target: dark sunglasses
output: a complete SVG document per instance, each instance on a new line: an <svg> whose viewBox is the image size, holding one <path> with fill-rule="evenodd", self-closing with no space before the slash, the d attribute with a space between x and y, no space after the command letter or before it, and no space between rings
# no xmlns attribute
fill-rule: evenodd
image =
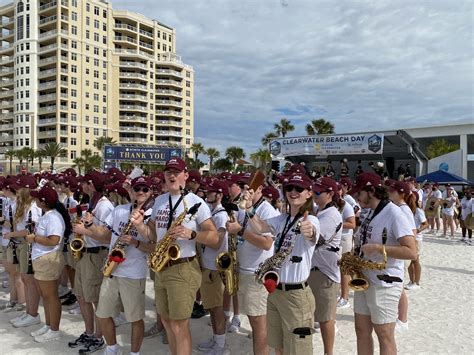
<svg viewBox="0 0 474 355"><path fill-rule="evenodd" d="M329 191L316 191L313 193L317 196L319 196L323 193L327 193Z"/></svg>
<svg viewBox="0 0 474 355"><path fill-rule="evenodd" d="M147 193L151 190L148 187L136 186L132 188L135 192L139 192L141 191L145 193Z"/></svg>
<svg viewBox="0 0 474 355"><path fill-rule="evenodd" d="M302 187L291 185L287 185L284 187L284 191L287 192L293 192L291 191L295 190L299 193L303 192L305 189Z"/></svg>

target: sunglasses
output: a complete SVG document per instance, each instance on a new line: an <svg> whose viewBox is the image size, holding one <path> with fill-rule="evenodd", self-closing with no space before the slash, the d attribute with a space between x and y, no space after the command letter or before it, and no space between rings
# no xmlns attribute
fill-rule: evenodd
<svg viewBox="0 0 474 355"><path fill-rule="evenodd" d="M293 192L291 191L296 190L296 192L300 193L304 191L305 189L305 188L297 186L291 185L287 185L284 187L284 191L287 192Z"/></svg>
<svg viewBox="0 0 474 355"><path fill-rule="evenodd" d="M324 193L328 193L328 191L314 191L314 194L317 196L319 196Z"/></svg>
<svg viewBox="0 0 474 355"><path fill-rule="evenodd" d="M137 186L132 189L136 192L140 192L141 191L145 193L147 193L151 190L147 187Z"/></svg>

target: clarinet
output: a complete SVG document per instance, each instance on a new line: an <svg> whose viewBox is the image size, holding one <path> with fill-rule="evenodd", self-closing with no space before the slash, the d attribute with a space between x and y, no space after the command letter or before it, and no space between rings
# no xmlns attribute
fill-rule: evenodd
<svg viewBox="0 0 474 355"><path fill-rule="evenodd" d="M16 243L12 240L14 239L10 239L9 245L11 246L12 250L13 260L13 264L15 265L19 264L19 262L17 254L17 248ZM9 213L10 227L11 231L14 231L13 213L12 208L13 207L9 206Z"/></svg>
<svg viewBox="0 0 474 355"><path fill-rule="evenodd" d="M33 275L34 273L32 263L32 257L31 259L32 251L32 243L29 243L28 246L28 267L27 274L29 275ZM32 220L32 216L31 209L28 213L28 222L26 227L27 227L28 234L30 234L34 233L34 224Z"/></svg>

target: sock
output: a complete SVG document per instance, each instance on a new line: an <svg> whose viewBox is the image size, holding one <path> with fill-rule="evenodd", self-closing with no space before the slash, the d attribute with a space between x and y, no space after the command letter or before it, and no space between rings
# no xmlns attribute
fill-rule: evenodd
<svg viewBox="0 0 474 355"><path fill-rule="evenodd" d="M202 301L201 300L197 300L195 301L198 305L202 305Z"/></svg>
<svg viewBox="0 0 474 355"><path fill-rule="evenodd" d="M221 348L223 348L225 345L225 334L221 335L214 334L214 339L217 345Z"/></svg>
<svg viewBox="0 0 474 355"><path fill-rule="evenodd" d="M140 355L140 353L138 352L130 352L130 355Z"/></svg>
<svg viewBox="0 0 474 355"><path fill-rule="evenodd" d="M48 327L48 331L53 334L58 334L59 332L59 330L57 330L55 331Z"/></svg>
<svg viewBox="0 0 474 355"><path fill-rule="evenodd" d="M107 350L109 350L116 353L116 351L117 353L119 349L118 344L113 344L115 345L109 345L107 346Z"/></svg>
<svg viewBox="0 0 474 355"><path fill-rule="evenodd" d="M232 312L228 311L224 311L225 316L226 318L230 318L232 314Z"/></svg>
<svg viewBox="0 0 474 355"><path fill-rule="evenodd" d="M240 314L234 314L233 319L234 321L234 319L239 322L241 321L240 316Z"/></svg>
<svg viewBox="0 0 474 355"><path fill-rule="evenodd" d="M95 334L93 333L89 334L87 333L85 334L89 337L95 337Z"/></svg>

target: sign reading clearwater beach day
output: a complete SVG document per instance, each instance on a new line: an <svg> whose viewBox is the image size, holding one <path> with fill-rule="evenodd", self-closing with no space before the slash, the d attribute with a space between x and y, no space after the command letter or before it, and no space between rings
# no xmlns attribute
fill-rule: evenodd
<svg viewBox="0 0 474 355"><path fill-rule="evenodd" d="M130 146L110 145L104 146L104 160L109 161L122 162L120 161L135 162L157 164L164 163L172 157L181 157L181 148L149 147Z"/></svg>
<svg viewBox="0 0 474 355"><path fill-rule="evenodd" d="M306 155L340 155L363 154L382 154L383 150L384 133L370 133L368 134L338 135L310 136L281 138L271 141L270 146L270 151L273 157L280 157Z"/></svg>

